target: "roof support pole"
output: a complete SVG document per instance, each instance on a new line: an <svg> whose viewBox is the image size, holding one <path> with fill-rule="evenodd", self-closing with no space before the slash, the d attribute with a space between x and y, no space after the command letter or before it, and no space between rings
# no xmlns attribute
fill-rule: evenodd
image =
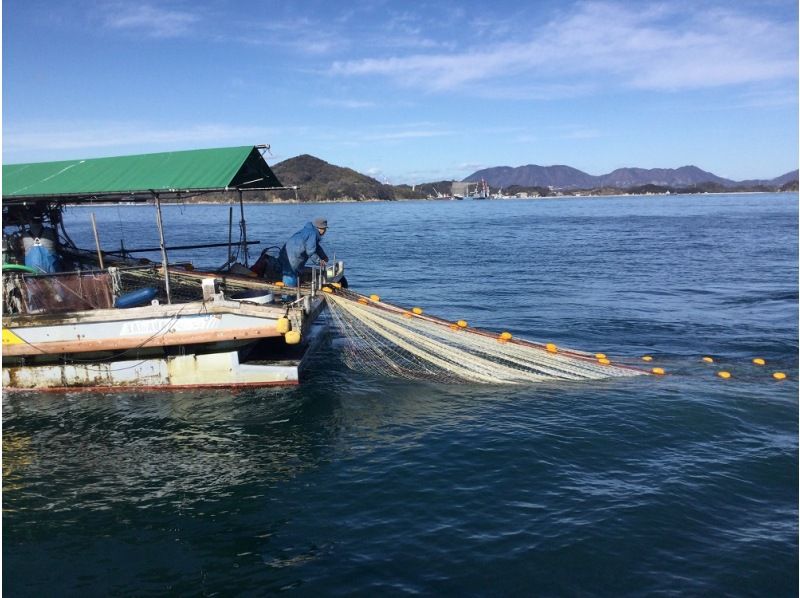
<svg viewBox="0 0 800 598"><path fill-rule="evenodd" d="M103 256L101 248L97 229L94 212L90 213L91 221L95 242L99 265L101 270L104 269L104 263Z"/></svg>
<svg viewBox="0 0 800 598"><path fill-rule="evenodd" d="M171 300L170 277L169 273L167 252L164 237L162 219L160 198L158 193L153 193L155 199L156 209L156 217L160 243L160 248L162 256L162 266L164 271L165 283L165 287L167 298L167 303L171 305Z"/></svg>
<svg viewBox="0 0 800 598"><path fill-rule="evenodd" d="M244 265L249 268L249 262L247 244L246 222L244 217L243 196L242 190L238 189L240 209L240 218L241 240L241 248L244 259Z"/></svg>
<svg viewBox="0 0 800 598"><path fill-rule="evenodd" d="M229 204L229 222L228 239L227 256L226 267L230 265L233 260L232 255L232 230L233 210L233 206Z"/></svg>

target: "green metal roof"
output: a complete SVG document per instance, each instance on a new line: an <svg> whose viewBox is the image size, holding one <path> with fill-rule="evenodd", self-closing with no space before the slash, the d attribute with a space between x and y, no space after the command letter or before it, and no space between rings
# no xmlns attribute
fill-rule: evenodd
<svg viewBox="0 0 800 598"><path fill-rule="evenodd" d="M168 192L232 188L265 187L281 187L280 183L255 146L238 147L181 151L79 160L3 165L2 170L3 198L38 198L42 197L114 195L155 191Z"/></svg>

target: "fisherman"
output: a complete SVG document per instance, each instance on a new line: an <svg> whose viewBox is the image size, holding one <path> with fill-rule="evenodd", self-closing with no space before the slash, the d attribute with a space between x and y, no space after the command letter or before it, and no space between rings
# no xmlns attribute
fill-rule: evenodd
<svg viewBox="0 0 800 598"><path fill-rule="evenodd" d="M24 252L25 265L34 269L38 272L47 273L59 272L61 268L58 252L58 238L54 229L43 225L42 216L35 216L30 222L28 229L22 237Z"/></svg>
<svg viewBox="0 0 800 598"><path fill-rule="evenodd" d="M319 243L326 232L328 227L327 220L323 218L316 218L312 222L308 222L302 229L290 237L280 250L279 259L282 268L283 282L286 287L296 287L299 282L300 272L310 257L317 256L320 264L323 268L327 266L328 257ZM289 299L285 295L284 299Z"/></svg>

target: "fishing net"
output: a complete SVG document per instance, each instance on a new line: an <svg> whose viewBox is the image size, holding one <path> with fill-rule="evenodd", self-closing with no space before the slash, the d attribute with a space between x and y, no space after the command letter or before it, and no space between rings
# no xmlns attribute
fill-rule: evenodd
<svg viewBox="0 0 800 598"><path fill-rule="evenodd" d="M390 376L414 379L428 379L444 382L470 382L496 384L517 384L551 380L589 380L647 374L638 368L602 361L593 354L510 338L508 333L499 335L467 326L465 322L454 323L405 309L341 289L326 296L332 319L344 339L344 361L352 369Z"/></svg>
<svg viewBox="0 0 800 598"><path fill-rule="evenodd" d="M3 293L4 309L6 313L34 314L76 311L110 308L113 304L113 299L109 274L105 272L94 272L82 273L78 272L54 275L36 276L17 274L5 275L3 279Z"/></svg>
<svg viewBox="0 0 800 598"><path fill-rule="evenodd" d="M123 294L146 287L153 287L157 289L157 298L163 303L167 302L163 271L158 266L146 267L148 268L120 269L117 274L115 281L118 286L114 288L118 295ZM202 279L210 274L170 268L170 294L173 302L203 301ZM229 295L243 290L260 289L271 290L271 286L261 279L231 276L215 273L215 277L218 281L218 287L220 291Z"/></svg>

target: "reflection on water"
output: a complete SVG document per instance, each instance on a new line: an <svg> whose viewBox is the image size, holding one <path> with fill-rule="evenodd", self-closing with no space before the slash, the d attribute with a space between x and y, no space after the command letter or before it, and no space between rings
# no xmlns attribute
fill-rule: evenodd
<svg viewBox="0 0 800 598"><path fill-rule="evenodd" d="M41 395L11 394L4 399L4 418L7 422L4 438L5 489L19 488L16 470L24 465L25 508L72 511L78 503L84 509L107 509L120 502L144 509L168 505L191 510L198 501L221 501L239 487L281 481L315 465L320 459L319 449L332 429L325 424L324 404L298 399L296 391L278 391L149 393L145 394ZM12 431L17 424L33 424L42 431L24 441ZM4 494L5 507L16 508L17 493ZM37 496L31 505L30 495Z"/></svg>
<svg viewBox="0 0 800 598"><path fill-rule="evenodd" d="M296 477L331 460L360 456L376 448L406 450L419 444L427 434L480 426L481 409L490 410L493 403L524 399L534 393L528 388L492 388L488 394L486 386L422 384L357 375L344 367L335 351L327 348L314 355L310 375L302 389L204 390L172 392L65 394L9 393L4 399L4 507L8 509L44 510L53 513L73 511L77 506L85 510L108 510L120 503L140 509L173 508L187 512L236 496L255 501L271 486ZM540 399L566 390L586 388L573 382L538 386L535 393ZM23 436L16 428L39 430L33 436Z"/></svg>
<svg viewBox="0 0 800 598"><path fill-rule="evenodd" d="M18 490L23 486L20 482L26 474L26 470L33 460L33 455L30 446L30 437L5 431L2 437L2 451L3 457L2 468L3 482L2 486L4 497L8 497L8 493ZM3 509L8 508L4 499Z"/></svg>

